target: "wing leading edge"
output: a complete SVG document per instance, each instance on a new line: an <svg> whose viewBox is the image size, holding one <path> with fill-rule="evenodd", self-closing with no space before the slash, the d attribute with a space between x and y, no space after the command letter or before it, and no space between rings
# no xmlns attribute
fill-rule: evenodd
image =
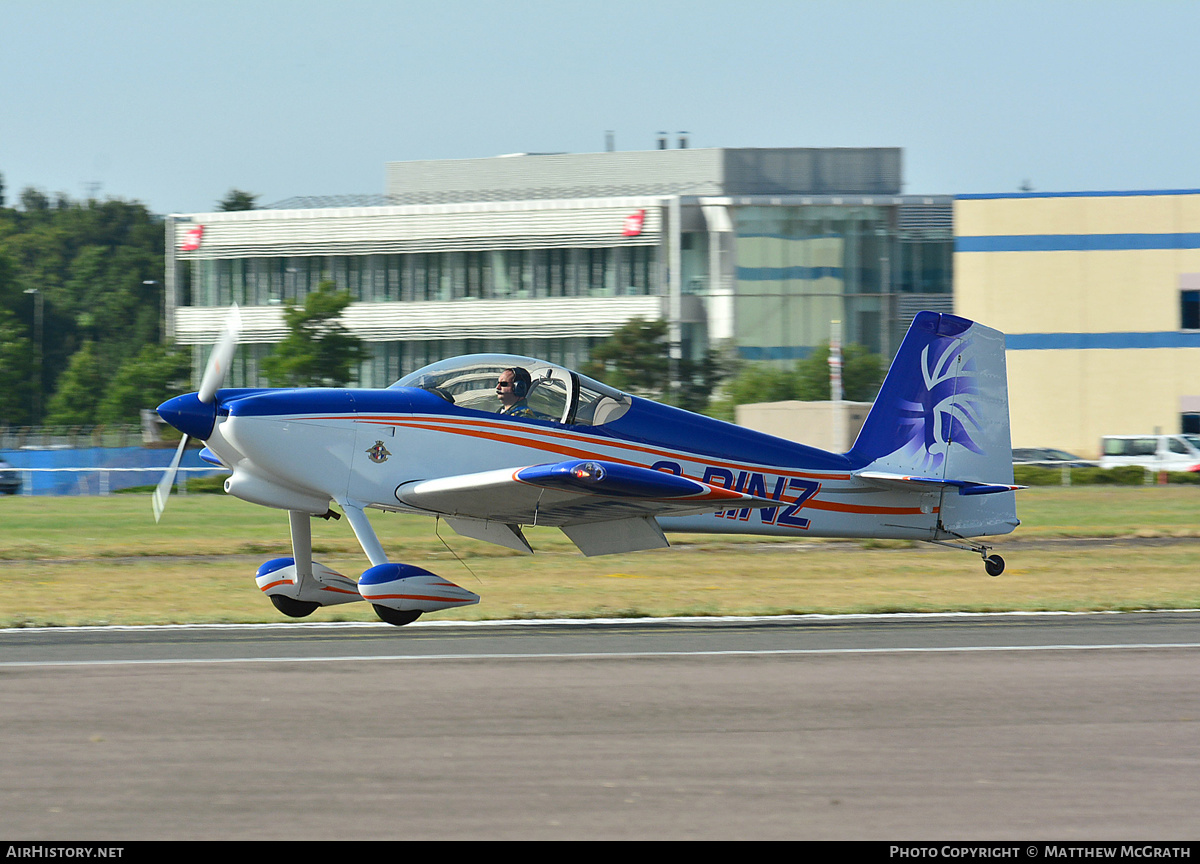
<svg viewBox="0 0 1200 864"><path fill-rule="evenodd" d="M778 506L778 502L653 469L599 460L573 460L564 462L498 470L420 481L396 489L396 498L405 505L443 515L458 533L525 551L531 551L520 530L522 524L560 527L586 556L664 547L668 544L654 517L705 514L732 508Z"/></svg>

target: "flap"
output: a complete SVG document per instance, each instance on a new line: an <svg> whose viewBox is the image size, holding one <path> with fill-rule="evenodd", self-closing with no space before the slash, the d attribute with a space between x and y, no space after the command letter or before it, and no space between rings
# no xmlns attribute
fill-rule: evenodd
<svg viewBox="0 0 1200 864"><path fill-rule="evenodd" d="M669 543L657 521L651 516L565 526L561 529L583 554L589 557L602 555L668 547Z"/></svg>
<svg viewBox="0 0 1200 864"><path fill-rule="evenodd" d="M460 517L448 516L444 520L460 535L489 542L529 554L533 551L518 525Z"/></svg>

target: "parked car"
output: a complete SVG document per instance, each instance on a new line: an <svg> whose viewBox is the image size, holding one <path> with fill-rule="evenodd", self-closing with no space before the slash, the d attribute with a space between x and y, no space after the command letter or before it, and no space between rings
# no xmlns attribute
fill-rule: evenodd
<svg viewBox="0 0 1200 864"><path fill-rule="evenodd" d="M4 459L0 458L0 493L12 495L20 493L22 486L20 472Z"/></svg>
<svg viewBox="0 0 1200 864"><path fill-rule="evenodd" d="M1014 448L1013 453L1013 464L1018 465L1031 465L1039 467L1090 467L1095 464L1069 452L1051 448Z"/></svg>
<svg viewBox="0 0 1200 864"><path fill-rule="evenodd" d="M1160 435L1106 436L1102 438L1102 455L1099 466L1106 468L1134 465L1158 471L1200 471L1200 435L1188 434Z"/></svg>

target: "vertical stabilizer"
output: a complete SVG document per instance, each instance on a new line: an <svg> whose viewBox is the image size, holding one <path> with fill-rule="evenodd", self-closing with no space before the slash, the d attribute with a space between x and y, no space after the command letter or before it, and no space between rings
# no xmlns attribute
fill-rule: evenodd
<svg viewBox="0 0 1200 864"><path fill-rule="evenodd" d="M890 368L879 395L848 457L857 470L935 479L943 481L1012 486L1013 478L1004 340L1001 332L957 316L924 311L916 316ZM939 526L948 536L1008 533L1016 524L1014 493L960 494L962 487L942 486Z"/></svg>

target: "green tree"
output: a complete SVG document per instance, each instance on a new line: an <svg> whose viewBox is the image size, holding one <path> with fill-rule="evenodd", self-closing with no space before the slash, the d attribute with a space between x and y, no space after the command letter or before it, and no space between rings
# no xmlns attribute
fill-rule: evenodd
<svg viewBox="0 0 1200 864"><path fill-rule="evenodd" d="M767 364L753 363L746 366L725 388L725 395L735 404L784 401L797 399L797 381L793 370L776 368Z"/></svg>
<svg viewBox="0 0 1200 864"><path fill-rule="evenodd" d="M42 191L34 187L26 187L20 195L22 206L27 212L44 211L50 209L50 200Z"/></svg>
<svg viewBox="0 0 1200 864"><path fill-rule="evenodd" d="M645 321L636 317L617 330L608 338L594 347L590 353L592 359L579 370L589 376L618 389L650 398L659 398L666 392L670 367L669 344L667 340L667 323L661 320Z"/></svg>
<svg viewBox="0 0 1200 864"><path fill-rule="evenodd" d="M15 265L11 258L3 252L2 234L0 234L0 308L8 311L19 317L22 305L29 308L31 321L32 315L32 304L27 296L23 295L21 287L18 283Z"/></svg>
<svg viewBox="0 0 1200 864"><path fill-rule="evenodd" d="M105 425L135 423L139 421L141 409L154 408L170 397L182 393L190 379L191 361L188 353L166 348L158 344L145 344L137 355L122 365L108 387L98 407L98 420Z"/></svg>
<svg viewBox="0 0 1200 864"><path fill-rule="evenodd" d="M235 189L231 189L223 199L218 202L217 206L220 211L246 211L256 209L256 205L257 195L241 190Z"/></svg>
<svg viewBox="0 0 1200 864"><path fill-rule="evenodd" d="M94 425L97 421L97 410L103 390L104 381L92 341L85 341L80 349L73 355L67 368L60 377L58 387L48 404L46 421L47 425L81 426Z"/></svg>
<svg viewBox="0 0 1200 864"><path fill-rule="evenodd" d="M14 314L7 309L0 308L0 425L28 425L31 411L32 376L34 372L33 353L34 349L25 329Z"/></svg>
<svg viewBox="0 0 1200 864"><path fill-rule="evenodd" d="M339 291L331 280L320 283L317 290L308 294L302 308L291 304L283 311L288 334L263 361L263 368L272 386L341 386L350 382L354 366L365 358L366 353L361 340L350 334L338 320L341 313L351 302L349 291Z"/></svg>
<svg viewBox="0 0 1200 864"><path fill-rule="evenodd" d="M780 368L764 363L747 363L725 386L722 398L713 402L708 413L712 416L732 422L736 419L736 405L796 400L801 401L828 401L831 397L828 360L831 346L824 344L813 351L809 357L797 362L792 369ZM868 402L874 400L885 373L883 359L860 345L852 344L843 347L843 396L848 401Z"/></svg>
<svg viewBox="0 0 1200 864"><path fill-rule="evenodd" d="M849 401L867 402L874 400L885 373L883 358L871 353L863 345L849 344L843 347L842 355L843 359L842 378L844 398ZM810 356L798 362L796 368L797 385L795 398L804 401L823 401L831 399L830 371L828 363L831 345L825 343L814 350Z"/></svg>
<svg viewBox="0 0 1200 864"><path fill-rule="evenodd" d="M0 307L12 311L33 339L35 305L44 310L41 344L44 355L43 391L34 402L46 405L57 380L84 341L91 340L103 380L111 380L123 363L137 355L143 345L160 340L163 287L164 241L161 221L139 203L118 200L75 202L59 194L53 203L44 193L30 187L19 196L24 209L0 207Z"/></svg>
<svg viewBox="0 0 1200 864"><path fill-rule="evenodd" d="M727 367L717 350L709 350L701 359L680 361L678 368L678 379L674 393L669 396L668 401L678 407L700 414L707 409L712 396L728 373Z"/></svg>
<svg viewBox="0 0 1200 864"><path fill-rule="evenodd" d="M724 369L716 351L709 351L701 360L680 359L674 365L675 379L673 387L671 380L672 367L667 322L660 320L646 321L636 317L614 332L610 337L592 348L590 360L580 371L615 388L648 398L664 401L692 411L701 411L707 405L709 397L724 375Z"/></svg>

